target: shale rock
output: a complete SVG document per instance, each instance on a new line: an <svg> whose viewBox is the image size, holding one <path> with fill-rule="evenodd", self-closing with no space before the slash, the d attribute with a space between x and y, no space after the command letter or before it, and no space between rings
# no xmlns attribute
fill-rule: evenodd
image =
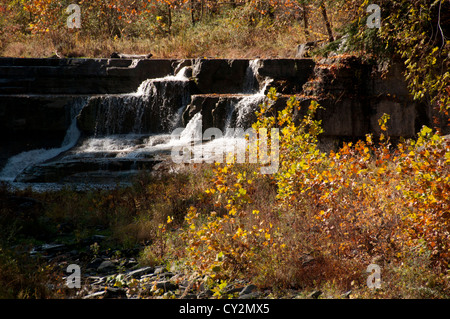
<svg viewBox="0 0 450 319"><path fill-rule="evenodd" d="M199 90L202 94L215 93L219 94L232 93L239 93L243 92L246 71L249 64L248 60L240 60L238 59L234 60L214 59L196 59L193 65L193 76Z"/></svg>

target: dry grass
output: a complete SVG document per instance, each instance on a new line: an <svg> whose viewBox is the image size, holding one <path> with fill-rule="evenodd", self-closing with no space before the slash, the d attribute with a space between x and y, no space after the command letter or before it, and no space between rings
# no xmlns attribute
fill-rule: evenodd
<svg viewBox="0 0 450 319"><path fill-rule="evenodd" d="M302 22L287 16L278 17L272 20L265 16L260 20L251 21L249 9L238 8L233 10L226 10L221 14L208 17L196 23L193 27L186 12L176 15L170 34L151 25L145 24L136 26L137 31L133 32L133 36L113 37L108 35L92 37L87 30L83 30L77 34L64 29L43 34L25 35L18 32L11 34L0 34L0 56L9 57L50 57L56 50L68 57L108 58L113 51L137 54L152 53L155 58L184 58L205 57L228 58L291 58L295 57L297 45L309 40L327 39L325 27L321 16L317 10L311 10L309 35L308 40L305 35ZM329 12L330 17L333 27L339 27L346 22L345 18L337 12Z"/></svg>

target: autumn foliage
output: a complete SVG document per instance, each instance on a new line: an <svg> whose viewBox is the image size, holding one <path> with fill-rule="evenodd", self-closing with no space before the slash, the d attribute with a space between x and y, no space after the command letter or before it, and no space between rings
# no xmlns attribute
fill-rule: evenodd
<svg viewBox="0 0 450 319"><path fill-rule="evenodd" d="M214 203L214 210L205 210L201 207L191 207L186 216L186 227L180 234L188 247L186 257L194 269L217 280L223 280L243 276L263 285L277 286L319 284L323 279L334 281L343 287L361 279L357 274L374 261L401 265L407 257L427 256L431 268L446 272L450 261L450 218L449 214L450 170L450 141L426 127L422 128L416 140L404 141L395 146L391 144L388 134L389 116L384 114L379 122L382 132L379 143L374 143L372 134L357 143L345 143L338 151L324 152L318 149L318 137L322 131L314 116L320 105L313 101L300 123L294 123L291 116L293 108L299 108L299 102L292 97L285 109L272 116L271 108L278 95L271 89L254 126L280 126L280 169L274 176L260 175L258 167L231 164L216 164L214 170L213 187L205 190L205 198Z"/></svg>

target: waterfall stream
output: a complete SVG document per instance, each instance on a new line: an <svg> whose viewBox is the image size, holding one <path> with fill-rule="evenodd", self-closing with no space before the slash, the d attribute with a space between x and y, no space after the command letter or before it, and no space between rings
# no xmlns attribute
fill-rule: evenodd
<svg viewBox="0 0 450 319"><path fill-rule="evenodd" d="M196 162L220 160L219 156L240 142L240 137L234 136L235 128L245 129L251 126L255 111L264 98L265 86L260 90L256 77L256 62L250 61L245 77L242 98L229 103L222 135L207 143L202 143L201 137L202 129L202 117L201 112L196 113L187 124L185 128L181 128L183 110L189 105L191 96L189 82L185 66L177 75L145 80L134 93L94 96L84 99L78 99L73 108L72 121L62 145L58 148L46 150L42 149L25 152L12 157L0 173L0 181L22 181L29 182L29 178L49 170L56 164L52 161L56 156L58 165L67 165L71 168L81 166L92 171L107 170L114 164L117 170L137 170L141 166L137 164L153 161L161 154L170 155L174 148L182 148L194 144L202 150L194 149L190 160ZM71 174L81 180L86 180L86 173L81 171ZM82 126L82 139L77 124ZM86 137L86 132L90 132Z"/></svg>
<svg viewBox="0 0 450 319"><path fill-rule="evenodd" d="M10 158L5 166L0 173L0 181L14 181L17 175L23 171L26 168L32 165L44 162L59 155L60 154L74 147L80 136L80 132L77 126L76 117L87 102L87 98L79 98L74 100L70 110L71 116L71 123L67 131L63 141L59 148L43 149L30 150L16 155Z"/></svg>

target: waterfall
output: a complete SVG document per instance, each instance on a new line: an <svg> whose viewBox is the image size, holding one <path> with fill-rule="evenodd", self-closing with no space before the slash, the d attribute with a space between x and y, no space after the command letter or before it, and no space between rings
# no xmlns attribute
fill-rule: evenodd
<svg viewBox="0 0 450 319"><path fill-rule="evenodd" d="M14 181L17 176L25 169L30 166L47 161L74 147L80 136L80 132L77 127L76 117L87 102L87 98L77 98L70 107L71 119L71 123L60 147L48 149L39 149L23 152L8 159L8 162L0 173L0 181Z"/></svg>
<svg viewBox="0 0 450 319"><path fill-rule="evenodd" d="M249 128L256 119L255 113L259 108L260 104L264 102L266 89L270 83L270 79L266 79L262 84L261 89L255 90L258 85L257 76L258 60L251 60L247 69L244 84L244 93L238 100L235 95L228 102L226 106L226 115L222 132L217 131L218 134L210 141L204 141L203 145L196 142L197 138L193 138L195 132L201 132L201 112L196 113L187 124L185 129L175 135L180 139L175 143L171 142L176 148L174 153L179 162L188 161L196 163L217 161L219 162L228 161L227 154L236 150L245 152L245 139L239 134ZM183 156L179 156L183 143L191 149Z"/></svg>
<svg viewBox="0 0 450 319"><path fill-rule="evenodd" d="M258 72L257 72L259 64L258 65L259 59L254 59L256 60L250 60L249 62L249 66L247 67L244 81L243 92L246 94L253 94L257 92L259 83L258 84L257 78Z"/></svg>
<svg viewBox="0 0 450 319"><path fill-rule="evenodd" d="M255 112L259 109L260 104L264 102L265 98L265 92L267 87L270 83L270 80L266 80L263 84L262 88L256 93L244 96L236 103L232 103L232 107L228 111L225 129L225 136L230 137L233 131L227 129L241 128L246 129L250 127L253 122L255 122L256 118ZM258 60L253 60L249 62L257 61Z"/></svg>
<svg viewBox="0 0 450 319"><path fill-rule="evenodd" d="M172 155L178 151L188 150L187 155L182 157L182 162L191 161L199 163L228 160L225 154L237 148L242 151L246 141L236 133L246 130L256 119L255 111L264 100L266 88L269 82L262 83L258 71L258 60L249 61L244 81L242 94L223 95L213 111L217 111L213 117L214 125L224 126L217 128L218 134L214 135L214 140L204 141L202 115L200 110L190 119L185 128L180 128L183 114L191 102L191 89L192 84L188 78L189 73L186 67L181 69L177 74L155 79L148 79L142 82L135 92L127 94L100 95L78 100L72 107L72 122L60 147L48 150L42 149L25 152L10 158L0 175L0 180L11 181L27 181L27 176L39 178L51 171L54 164L59 168L53 180L61 180L61 177L70 176L89 183L98 175L107 174L112 162L117 170L134 170L147 163ZM218 98L206 94L205 98ZM84 139L78 141L81 133Z"/></svg>
<svg viewBox="0 0 450 319"><path fill-rule="evenodd" d="M127 94L103 96L93 98L85 110L82 112L81 117L90 117L86 113L91 112L94 123L88 125L93 126L93 132L94 136L105 136L117 134L128 134L169 133L179 122L181 118L181 112L188 104L190 99L188 79L182 75L170 76L163 78L145 80L139 87L135 93Z"/></svg>
<svg viewBox="0 0 450 319"><path fill-rule="evenodd" d="M182 113L190 101L189 80L185 75L187 68L183 68L175 75L170 75L162 78L150 79L143 81L135 92L128 94L113 95L94 97L80 114L80 121L89 128L92 134L83 141L80 146L73 150L72 158L80 159L85 158L113 158L132 159L145 158L150 153L154 152L156 146L166 143L170 138L171 131L180 125L182 118Z"/></svg>

